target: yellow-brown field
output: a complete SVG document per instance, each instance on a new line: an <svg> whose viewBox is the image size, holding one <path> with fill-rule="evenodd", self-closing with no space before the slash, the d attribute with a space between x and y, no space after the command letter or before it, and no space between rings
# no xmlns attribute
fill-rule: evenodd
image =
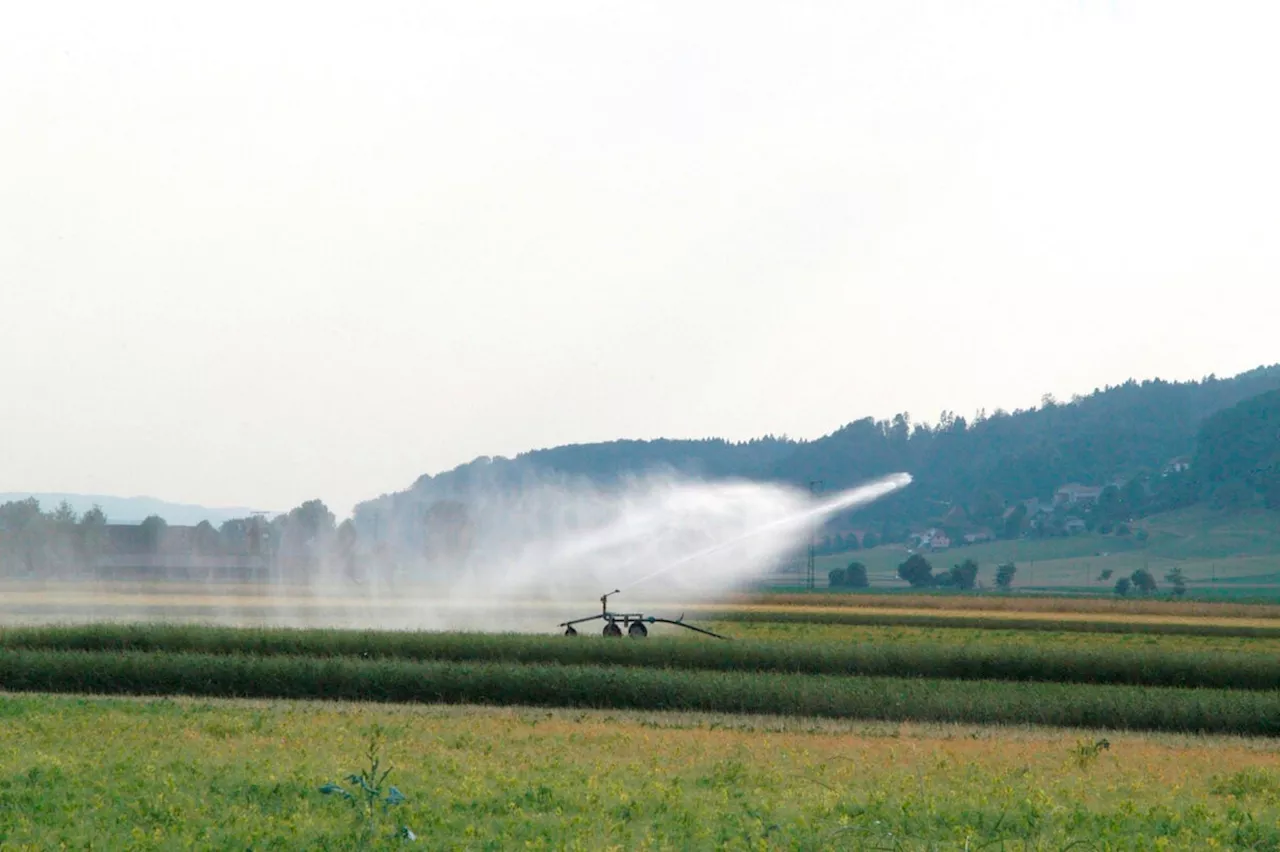
<svg viewBox="0 0 1280 852"><path fill-rule="evenodd" d="M1001 612L1141 616L1166 616L1221 619L1280 619L1280 605L1120 597L1070 597L979 595L916 595L906 594L884 595L858 593L854 594L769 594L737 597L733 599L735 607L739 604L788 607L801 606L870 608L901 611L918 611L923 610L989 614Z"/></svg>
<svg viewBox="0 0 1280 852"><path fill-rule="evenodd" d="M720 634L739 639L817 643L837 642L883 644L933 644L954 646L974 643L1016 646L1043 646L1100 649L1125 648L1234 653L1280 654L1280 637L1216 636L1140 633L1120 633L929 626L832 624L795 622L751 621L710 621L698 623Z"/></svg>

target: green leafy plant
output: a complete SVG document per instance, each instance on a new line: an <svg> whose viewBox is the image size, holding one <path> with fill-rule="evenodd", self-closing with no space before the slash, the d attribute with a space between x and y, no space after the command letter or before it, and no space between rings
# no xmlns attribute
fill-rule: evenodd
<svg viewBox="0 0 1280 852"><path fill-rule="evenodd" d="M1093 742L1081 740L1071 751L1072 756L1079 768L1087 770L1098 758L1103 750L1110 750L1109 740L1101 739Z"/></svg>
<svg viewBox="0 0 1280 852"><path fill-rule="evenodd" d="M374 725L371 731L369 743L365 755L369 765L358 773L349 774L345 780L354 787L353 791L331 781L318 789L322 794L336 796L354 804L360 815L362 845L372 841L384 833L382 821L390 808L405 803L407 799L396 786L386 784L392 768L389 761L383 769L382 751L385 740L385 732L380 725ZM399 838L412 841L417 839L415 833L406 826L401 826L395 833Z"/></svg>

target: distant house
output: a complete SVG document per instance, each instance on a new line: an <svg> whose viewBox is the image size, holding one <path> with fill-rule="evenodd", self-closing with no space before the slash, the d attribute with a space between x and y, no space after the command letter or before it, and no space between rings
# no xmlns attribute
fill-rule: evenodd
<svg viewBox="0 0 1280 852"><path fill-rule="evenodd" d="M1055 504L1066 505L1092 504L1097 502L1103 490L1102 487L1082 485L1078 483L1070 483L1057 489L1054 496Z"/></svg>
<svg viewBox="0 0 1280 852"><path fill-rule="evenodd" d="M977 531L966 533L963 537L966 544L974 544L986 542L994 540L995 536L990 530L977 530Z"/></svg>
<svg viewBox="0 0 1280 852"><path fill-rule="evenodd" d="M940 550L949 548L952 543L949 537L941 530L932 528L924 532L912 535L911 539L917 549Z"/></svg>
<svg viewBox="0 0 1280 852"><path fill-rule="evenodd" d="M1187 456L1180 456L1168 461L1165 465L1162 471L1163 475L1167 475L1184 472L1190 468L1191 464L1191 459Z"/></svg>
<svg viewBox="0 0 1280 852"><path fill-rule="evenodd" d="M1025 517L1028 519L1033 519L1040 514L1052 514L1052 507L1042 503L1038 498L1030 498L1011 505L1004 512L1002 518L1007 519L1017 510L1018 506L1022 506L1025 510Z"/></svg>
<svg viewBox="0 0 1280 852"><path fill-rule="evenodd" d="M1085 533L1086 529L1086 525L1083 520L1076 518L1068 518L1064 524L1064 528L1067 533L1072 535Z"/></svg>

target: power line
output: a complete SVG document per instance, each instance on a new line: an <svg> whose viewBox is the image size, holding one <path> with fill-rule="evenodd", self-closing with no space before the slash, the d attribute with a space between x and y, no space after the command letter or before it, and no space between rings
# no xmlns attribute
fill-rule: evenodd
<svg viewBox="0 0 1280 852"><path fill-rule="evenodd" d="M814 591L816 584L816 566L815 557L817 528L815 527L811 532L811 537L808 550L807 569L807 588ZM816 497L822 491L824 483L822 480L810 480L809 485L811 494Z"/></svg>

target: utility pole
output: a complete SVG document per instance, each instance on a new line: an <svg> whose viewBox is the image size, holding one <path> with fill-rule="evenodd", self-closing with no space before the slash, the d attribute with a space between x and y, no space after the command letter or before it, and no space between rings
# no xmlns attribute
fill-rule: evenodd
<svg viewBox="0 0 1280 852"><path fill-rule="evenodd" d="M815 589L816 583L816 564L815 560L816 540L816 528L811 531L811 538L808 551L807 568L807 588L811 591ZM810 480L809 485L811 494L816 497L821 491L824 484L822 480Z"/></svg>

